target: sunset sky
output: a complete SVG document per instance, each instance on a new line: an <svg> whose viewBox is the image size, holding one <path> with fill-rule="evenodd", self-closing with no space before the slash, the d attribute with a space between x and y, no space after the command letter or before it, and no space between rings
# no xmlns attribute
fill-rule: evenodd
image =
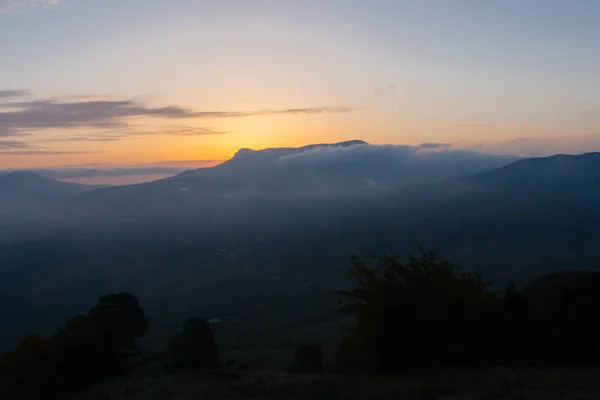
<svg viewBox="0 0 600 400"><path fill-rule="evenodd" d="M450 143L460 148L522 155L600 151L600 53L598 49L600 0L503 0L0 0L0 170L59 166L170 165L177 163L192 166L209 165L232 156L240 147L258 148L360 139L377 144Z"/></svg>

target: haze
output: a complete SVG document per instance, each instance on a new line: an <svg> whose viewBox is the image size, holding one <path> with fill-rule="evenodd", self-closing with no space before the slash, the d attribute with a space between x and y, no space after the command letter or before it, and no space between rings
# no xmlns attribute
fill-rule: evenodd
<svg viewBox="0 0 600 400"><path fill-rule="evenodd" d="M576 369L561 369L556 380L545 366L600 361L600 331L593 329L600 303L600 229L600 54L598 50L600 2L587 0L0 0L0 305L0 398L5 399L82 398L152 398L168 396L231 398L294 398L386 398L385 392L359 393L366 381L409 385L388 393L409 398L489 398L488 394L529 399L541 389L582 398L596 398L576 390L593 387L574 381ZM339 379L342 372L394 373L397 368L408 373L395 379ZM549 384L527 383L524 372L537 364ZM189 368L218 368L196 376ZM308 373L298 381L283 371ZM505 374L507 365L518 375L518 382ZM467 385L465 396L453 387ZM310 355L310 369L301 360Z"/></svg>
<svg viewBox="0 0 600 400"><path fill-rule="evenodd" d="M457 148L524 156L599 150L600 55L594 51L600 28L596 20L600 4L592 0L576 1L407 1L309 0L305 1L111 0L1 0L0 5L0 169L30 169L92 164L103 169L135 164L163 167L174 161L191 160L185 167L215 164L232 156L240 148L265 148L359 139L375 144L447 143Z"/></svg>

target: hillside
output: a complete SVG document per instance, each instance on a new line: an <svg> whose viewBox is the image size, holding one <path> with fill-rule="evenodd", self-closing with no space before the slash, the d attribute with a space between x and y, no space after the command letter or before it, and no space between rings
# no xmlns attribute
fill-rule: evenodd
<svg viewBox="0 0 600 400"><path fill-rule="evenodd" d="M388 400L411 399L468 400L493 399L559 400L596 399L600 387L597 368L554 367L550 368L498 368L468 372L464 371L446 371L438 375L417 377L394 375L378 379L362 377L316 376L300 376L281 373L255 372L244 373L236 378L208 374L201 371L170 374L139 374L98 384L75 397L75 400L95 400L102 397L117 400L131 399L148 400L221 399L225 400L262 399L351 400L367 399Z"/></svg>
<svg viewBox="0 0 600 400"><path fill-rule="evenodd" d="M225 345L255 346L257 338L272 337L289 346L295 343L292 332L334 320L335 301L329 296L330 289L348 283L342 276L350 254L404 254L417 244L436 249L465 266L480 265L487 275L501 284L510 276L521 283L542 272L562 268L584 269L596 267L600 259L596 244L600 237L594 222L600 217L598 181L590 166L598 162L598 154L522 160L491 171L444 179L440 178L376 190L348 192L349 182L365 179L356 170L374 171L390 165L391 155L385 162L355 157L355 150L375 151L366 144L353 144L350 159L327 158L326 165L354 164L357 169L327 168L312 171L324 182L339 182L340 171L352 171L335 191L307 193L297 180L282 179L277 191L260 189L243 196L257 180L238 179L238 172L253 176L293 176L290 171L271 164L273 151L250 153L267 163L261 169L227 166L202 169L152 183L96 190L72 197L60 213L40 219L31 217L25 225L39 232L5 237L0 243L1 300L12 306L0 312L0 343L12 343L21 332L43 326L53 329L55 323L89 304L102 293L123 290L137 293L157 327L147 340L150 346L161 345L186 315L237 316L241 322L234 326L223 325ZM227 185L211 186L222 176L231 178ZM307 188L322 188L311 179L303 181ZM280 330L292 324L296 327L283 337ZM444 159L437 158L425 164L428 168ZM239 331L247 332L242 342L236 335Z"/></svg>
<svg viewBox="0 0 600 400"><path fill-rule="evenodd" d="M8 214L19 211L23 211L48 207L65 200L70 197L95 188L94 186L90 186L64 182L59 181L41 176L33 172L27 171L16 171L4 175L0 175L0 213L4 214Z"/></svg>
<svg viewBox="0 0 600 400"><path fill-rule="evenodd" d="M311 201L336 202L350 194L359 196L370 195L409 186L416 183L432 182L479 172L488 171L511 162L514 158L464 153L450 158L443 152L428 152L421 154L419 149L408 146L374 146L358 140L346 142L327 144L316 144L295 148L275 148L260 150L241 149L229 160L217 166L187 171L170 178L142 184L110 188L91 192L72 200L67 207L69 211L85 216L100 214L103 218L150 219L190 219L190 215L199 220L210 218L217 212L222 215L236 215L234 219L244 218L248 207L245 203L258 209L267 202L289 203L293 209L297 209L296 202L306 203ZM242 215L238 215L238 207L243 207ZM269 206L268 211L277 212Z"/></svg>

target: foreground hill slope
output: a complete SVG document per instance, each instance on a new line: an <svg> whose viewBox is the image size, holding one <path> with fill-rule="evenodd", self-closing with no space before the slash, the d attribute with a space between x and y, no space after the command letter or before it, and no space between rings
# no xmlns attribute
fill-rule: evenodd
<svg viewBox="0 0 600 400"><path fill-rule="evenodd" d="M73 400L94 400L103 398L115 400L135 399L142 400L155 400L220 399L225 400L262 399L343 400L376 399L381 400L414 399L465 400L496 399L557 400L593 399L597 397L600 386L597 376L599 371L595 368L583 368L555 367L551 368L497 368L477 371L448 371L423 377L395 375L386 378L346 377L331 375L293 375L281 373L257 372L244 373L238 376L217 375L204 372L187 372L171 374L156 373L150 374L140 374L101 383L76 396Z"/></svg>

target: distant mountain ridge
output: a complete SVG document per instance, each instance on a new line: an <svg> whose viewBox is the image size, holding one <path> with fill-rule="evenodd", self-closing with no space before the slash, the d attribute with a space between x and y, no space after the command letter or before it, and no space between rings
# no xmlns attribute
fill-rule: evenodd
<svg viewBox="0 0 600 400"><path fill-rule="evenodd" d="M588 190L583 186L597 184L600 179L600 153L589 153L576 156L562 155L513 161L507 158L485 158L443 159L444 153L437 159L426 161L414 161L403 157L401 153L377 153L382 147L371 145L361 139L342 142L314 144L298 147L270 148L261 150L241 149L230 159L216 166L185 171L172 177L150 182L119 187L102 188L56 181L28 171L16 171L0 177L0 203L6 212L16 205L21 209L31 205L36 207L68 201L67 211L71 206L84 214L88 205L95 209L117 210L124 215L130 210L138 215L144 209L160 212L175 207L212 207L223 196L234 196L240 201L248 195L313 195L362 193L366 191L407 190L415 196L427 196L436 198L436 203L444 202L448 193L453 193L453 201L471 203L483 196L489 197L492 203L520 196L535 202L531 194L550 195L558 184L560 188L559 198ZM328 162L313 163L308 161L313 153ZM327 155L338 149L341 156L326 160ZM412 190L413 185L421 186L421 192Z"/></svg>
<svg viewBox="0 0 600 400"><path fill-rule="evenodd" d="M600 153L596 152L579 155L558 155L541 158L524 159L494 170L468 177L468 181L489 193L504 198L511 196L530 201L565 201L570 198L579 199L600 197Z"/></svg>
<svg viewBox="0 0 600 400"><path fill-rule="evenodd" d="M241 149L230 159L216 166L186 171L172 177L141 184L97 190L85 193L72 201L73 208L85 214L88 207L98 212L115 209L124 216L129 213L143 219L143 213L149 213L154 218L166 212L172 217L179 212L199 210L207 214L211 208L222 209L224 204L234 203L238 204L251 199L284 197L290 201L299 201L301 197L325 200L327 196L345 197L353 194L382 193L390 189L405 187L418 182L428 182L490 170L505 165L513 160L505 157L483 156L476 153L465 153L457 158L448 157L444 152L433 153L427 158L416 153L416 148L409 146L387 146L371 145L361 139L337 143L313 144L296 148L289 147L258 150Z"/></svg>
<svg viewBox="0 0 600 400"><path fill-rule="evenodd" d="M600 178L600 152L592 152L579 155L570 155L560 154L547 157L523 159L492 171L478 174L476 179L496 179L505 181L509 178L516 179L534 179L540 181L560 180L561 181L577 179L583 181L591 179L595 180Z"/></svg>
<svg viewBox="0 0 600 400"><path fill-rule="evenodd" d="M241 167L251 167L268 166L280 158L288 155L295 154L319 148L345 148L357 145L368 145L367 142L360 140L352 140L343 142L333 143L312 144L296 148L292 147L266 148L267 149L257 150L246 148L242 148L237 151L232 158L211 168L212 169L221 169ZM184 172L178 175L185 176L192 174L199 169ZM199 170L204 170L207 168L202 168Z"/></svg>
<svg viewBox="0 0 600 400"><path fill-rule="evenodd" d="M435 250L466 268L481 265L486 277L502 285L509 276L521 282L554 269L596 269L600 261L598 222L600 218L600 153L519 160L441 151L411 159L414 148L372 145L353 141L343 148L335 144L293 148L242 151L225 165L189 171L180 175L148 183L85 191L56 202L53 210L25 219L0 218L0 299L11 306L0 310L0 345L23 334L24 314L34 328L47 317L48 309L64 311L65 316L108 290L139 292L157 324L174 324L177 310L190 310L199 315L239 315L251 318L275 311L291 317L290 309L304 310L309 302L320 302L319 296L344 282L343 271L348 254L369 255L402 254L415 250L414 243ZM27 175L10 179L43 185L36 176ZM53 186L63 183L42 181Z"/></svg>
<svg viewBox="0 0 600 400"><path fill-rule="evenodd" d="M19 211L47 206L92 189L97 188L94 186L83 185L74 183L63 182L41 176L31 171L22 170L8 173L0 176L0 213L9 213L18 210Z"/></svg>

